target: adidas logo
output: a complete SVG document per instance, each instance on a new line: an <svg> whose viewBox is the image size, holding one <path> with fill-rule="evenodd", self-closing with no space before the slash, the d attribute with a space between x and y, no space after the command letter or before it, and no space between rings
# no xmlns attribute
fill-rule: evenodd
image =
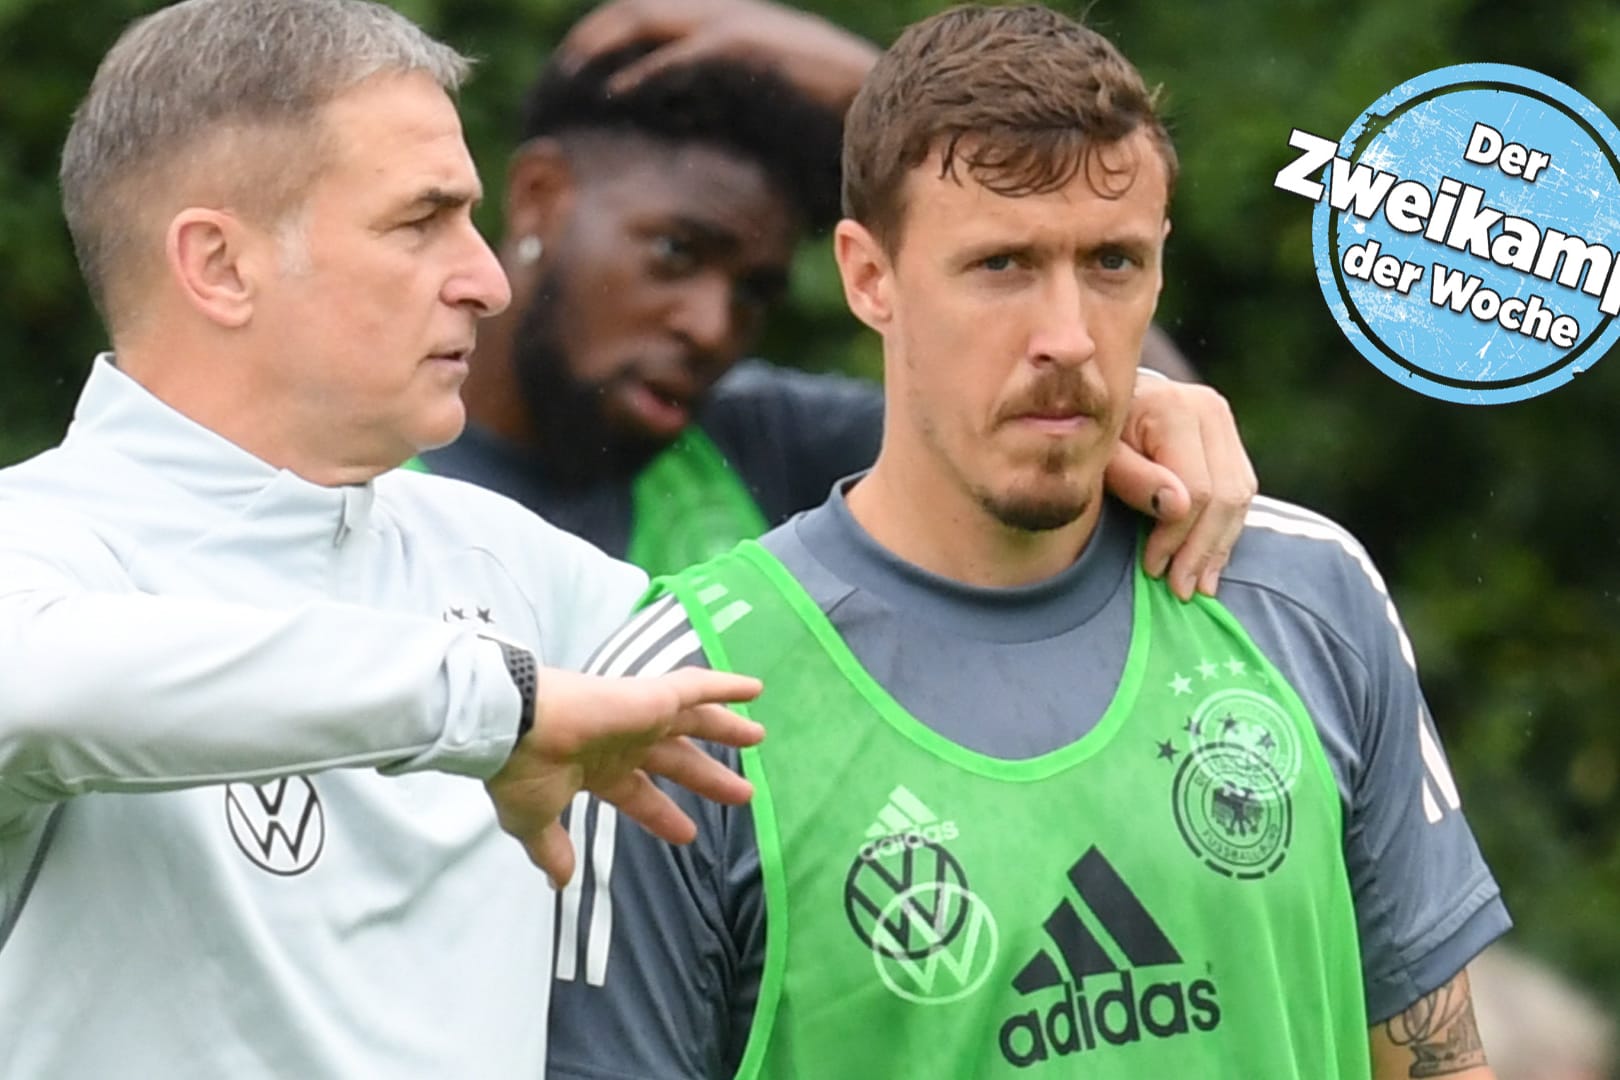
<svg viewBox="0 0 1620 1080"><path fill-rule="evenodd" d="M902 784L894 788L872 824L865 832L868 842L861 847L860 856L867 860L895 854L906 847L916 848L925 843L937 844L958 838L959 832L955 821L943 821Z"/></svg>
<svg viewBox="0 0 1620 1080"><path fill-rule="evenodd" d="M1173 967L1183 963L1181 955L1145 907L1102 854L1093 846L1069 869L1068 878L1086 909L1125 962L1121 965L1067 897L1061 901L1043 924L1054 948L1036 953L1011 981L1015 990L1026 996L1056 991L1062 995L1047 1005L1012 1015L1001 1027L999 1041L1004 1058L1016 1067L1027 1067L1051 1059L1096 1049L1099 1043L1116 1046L1139 1042L1145 1037L1160 1039L1216 1030L1222 1018L1215 985L1210 979L1153 981L1139 988L1141 969Z"/></svg>

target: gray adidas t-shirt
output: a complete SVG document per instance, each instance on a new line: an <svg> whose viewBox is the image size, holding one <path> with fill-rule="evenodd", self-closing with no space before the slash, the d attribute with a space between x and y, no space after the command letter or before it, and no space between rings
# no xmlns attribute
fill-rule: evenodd
<svg viewBox="0 0 1620 1080"><path fill-rule="evenodd" d="M1443 984L1511 923L1463 816L1419 689L1407 641L1381 579L1358 544L1338 526L1308 511L1265 498L1256 500L1218 596L1297 690L1315 719L1345 808L1344 853L1357 910L1370 1021L1386 1019ZM1008 759L1041 755L1084 736L1104 713L1125 662L1131 619L1131 572L1140 517L1111 501L1088 547L1072 567L1049 581L1008 591L964 586L902 562L874 542L850 516L839 487L826 505L796 517L763 541L805 586L866 668L918 719L967 748ZM686 849L665 845L593 800L578 800L568 823L582 860L562 898L548 1073L553 1078L731 1077L747 1039L764 956L764 902L750 811L713 806L672 788L701 831ZM653 673L704 660L680 609L667 599L643 612L601 648L591 669L611 673ZM1227 674L1212 663L1186 673L1193 682L1216 682Z"/></svg>

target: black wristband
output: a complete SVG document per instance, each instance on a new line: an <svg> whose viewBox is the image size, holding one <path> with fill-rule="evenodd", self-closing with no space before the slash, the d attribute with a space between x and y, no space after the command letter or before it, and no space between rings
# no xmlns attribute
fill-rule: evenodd
<svg viewBox="0 0 1620 1080"><path fill-rule="evenodd" d="M534 654L528 650L498 638L485 638L494 642L500 647L507 670L520 696L520 715L514 747L533 727L537 693L537 663Z"/></svg>

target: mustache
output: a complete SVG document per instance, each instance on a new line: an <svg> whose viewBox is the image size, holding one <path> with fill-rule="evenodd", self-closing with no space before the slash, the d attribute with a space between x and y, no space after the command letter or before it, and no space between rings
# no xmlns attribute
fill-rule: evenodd
<svg viewBox="0 0 1620 1080"><path fill-rule="evenodd" d="M1109 412L1109 401L1106 391L1088 379L1082 371L1065 369L1041 377L1007 401L996 413L996 422L1001 423L1032 415L1084 415L1101 421Z"/></svg>

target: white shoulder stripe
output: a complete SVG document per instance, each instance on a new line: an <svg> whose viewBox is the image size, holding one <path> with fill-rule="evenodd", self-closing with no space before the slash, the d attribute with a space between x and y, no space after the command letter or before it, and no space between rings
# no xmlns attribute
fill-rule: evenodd
<svg viewBox="0 0 1620 1080"><path fill-rule="evenodd" d="M689 628L640 666L634 673L638 676L654 676L663 674L672 670L682 661L701 651L701 643L695 631Z"/></svg>
<svg viewBox="0 0 1620 1080"><path fill-rule="evenodd" d="M1290 517L1312 522L1343 532L1346 536L1350 536L1347 530L1331 519L1311 509L1273 497L1262 495L1256 495L1251 504L1251 511L1265 511L1279 516Z"/></svg>
<svg viewBox="0 0 1620 1080"><path fill-rule="evenodd" d="M667 612L675 603L675 598L669 595L650 605L627 621L595 652L586 666L587 673L600 674L603 666L615 656L629 639L654 619Z"/></svg>
<svg viewBox="0 0 1620 1080"><path fill-rule="evenodd" d="M574 981L577 977L582 943L587 985L604 986L612 943L614 916L612 881L618 823L617 809L580 791L571 804L568 825L569 837L576 853L576 872L560 896L555 976L558 981ZM670 596L637 615L601 648L588 669L591 674L620 677L633 668L639 677L664 674L701 649L697 634L688 623L685 610ZM588 920L582 920L583 888L588 874L594 887ZM594 801L596 810L594 827L587 831L587 812ZM589 927L582 936L582 921ZM665 644L670 634L677 635Z"/></svg>
<svg viewBox="0 0 1620 1080"><path fill-rule="evenodd" d="M1356 562L1376 591L1384 598L1386 616L1396 633L1402 656L1410 668L1415 671L1415 658L1412 647L1383 579L1360 544L1345 530L1318 516L1304 517L1283 516L1264 509L1251 508L1245 519L1245 526L1264 528L1287 535L1336 543Z"/></svg>
<svg viewBox="0 0 1620 1080"><path fill-rule="evenodd" d="M594 893L586 955L586 983L598 987L605 985L613 928L612 876L617 830L617 809L609 803L600 802L591 856L592 871L594 875Z"/></svg>
<svg viewBox="0 0 1620 1080"><path fill-rule="evenodd" d="M1263 528L1288 535L1334 542L1353 558L1367 576L1369 581L1380 594L1388 595L1387 586L1361 544L1347 531L1325 518L1315 515L1289 515L1252 505L1245 518L1245 525Z"/></svg>
<svg viewBox="0 0 1620 1080"><path fill-rule="evenodd" d="M555 973L559 981L573 981L576 975L579 950L579 920L585 868L582 864L586 834L586 816L591 796L582 790L575 795L570 808L568 829L570 842L576 854L575 873L562 891L559 901L559 919Z"/></svg>
<svg viewBox="0 0 1620 1080"><path fill-rule="evenodd" d="M1438 788L1447 806L1453 809L1461 808L1460 794L1437 738L1432 732L1430 724L1426 722L1421 705L1417 719L1420 741L1420 751L1429 777ZM1425 813L1430 823L1438 822L1442 815L1426 782L1424 789Z"/></svg>
<svg viewBox="0 0 1620 1080"><path fill-rule="evenodd" d="M668 635L687 621L685 609L671 599L671 604L634 633L598 673L609 676L620 676L640 661Z"/></svg>
<svg viewBox="0 0 1620 1080"><path fill-rule="evenodd" d="M1329 519L1306 509L1257 495L1246 517L1246 524L1290 535L1336 543L1357 563L1375 589L1384 599L1386 616L1396 635L1403 659L1415 676L1415 659L1412 647L1384 581L1364 549L1348 532ZM1419 753L1423 762L1424 776L1421 783L1421 799L1425 820L1433 826L1445 819L1446 809L1460 810L1460 795L1440 745L1420 704L1416 718Z"/></svg>

